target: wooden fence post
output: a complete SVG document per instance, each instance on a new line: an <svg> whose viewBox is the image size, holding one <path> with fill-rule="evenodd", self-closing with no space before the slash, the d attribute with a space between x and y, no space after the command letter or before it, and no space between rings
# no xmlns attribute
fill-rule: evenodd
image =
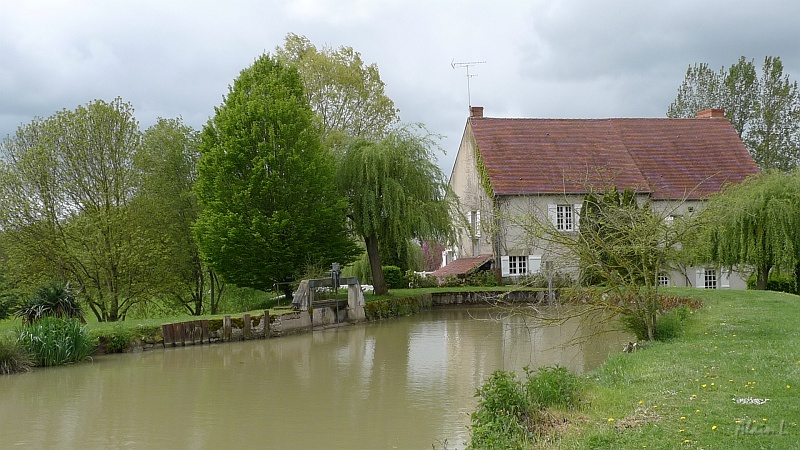
<svg viewBox="0 0 800 450"><path fill-rule="evenodd" d="M223 341L230 341L231 339L232 331L231 316L224 316L223 321Z"/></svg>
<svg viewBox="0 0 800 450"><path fill-rule="evenodd" d="M174 346L174 341L172 324L162 324L162 333L164 340L164 346L166 347L167 345Z"/></svg>
<svg viewBox="0 0 800 450"><path fill-rule="evenodd" d="M264 315L262 320L264 321L264 335L265 339L269 338L270 336L270 317L269 310L264 310Z"/></svg>
<svg viewBox="0 0 800 450"><path fill-rule="evenodd" d="M184 335L183 328L183 323L174 323L173 325L172 323L173 330L173 334L175 341L176 344L179 343L182 345L185 345Z"/></svg>
<svg viewBox="0 0 800 450"><path fill-rule="evenodd" d="M200 323L201 345L205 339L209 344L211 343L211 339L209 334L208 319L204 319L199 321Z"/></svg>
<svg viewBox="0 0 800 450"><path fill-rule="evenodd" d="M243 329L242 331L244 340L249 340L251 337L251 318L250 314L244 314L242 319L243 321Z"/></svg>

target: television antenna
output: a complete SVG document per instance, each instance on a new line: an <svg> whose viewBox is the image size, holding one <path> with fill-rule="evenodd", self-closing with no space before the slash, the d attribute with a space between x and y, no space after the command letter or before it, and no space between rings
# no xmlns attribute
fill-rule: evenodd
<svg viewBox="0 0 800 450"><path fill-rule="evenodd" d="M453 59L451 62L451 66L453 69L460 68L465 68L466 70L467 83L468 93L468 101L470 108L471 106L470 78L477 76L476 74L470 74L470 67L480 64L485 64L485 61L460 62L455 62Z"/></svg>

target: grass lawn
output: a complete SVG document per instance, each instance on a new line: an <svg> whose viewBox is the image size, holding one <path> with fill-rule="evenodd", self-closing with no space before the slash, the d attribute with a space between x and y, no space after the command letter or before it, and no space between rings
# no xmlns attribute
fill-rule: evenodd
<svg viewBox="0 0 800 450"><path fill-rule="evenodd" d="M800 444L800 332L800 297L774 292L718 290L670 289L670 293L701 298L705 306L695 313L682 337L631 353L612 356L600 369L586 375L587 388L584 407L577 412L566 412L569 424L559 429L561 438L551 441L553 448L596 449L670 449L687 448L710 449L796 449Z"/></svg>

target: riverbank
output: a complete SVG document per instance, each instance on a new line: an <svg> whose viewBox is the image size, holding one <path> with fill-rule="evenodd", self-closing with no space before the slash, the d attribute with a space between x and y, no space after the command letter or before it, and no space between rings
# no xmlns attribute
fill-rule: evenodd
<svg viewBox="0 0 800 450"><path fill-rule="evenodd" d="M187 345L223 341L223 323L226 317L230 317L232 327L227 340L242 340L245 336L244 323L246 315L250 317L251 339L264 338L264 325L261 321L265 313L269 314L273 337L302 332L312 331L311 320L301 320L304 313L295 312L287 307L247 311L236 314L193 316L182 316L158 319L134 320L112 323L100 323L90 320L86 330L99 341L95 356L107 353L119 353L164 348L164 346ZM414 314L435 306L469 304L496 304L536 302L546 301L546 290L508 286L486 287L465 286L461 287L447 287L392 290L389 294L380 296L366 295L365 313L367 322ZM164 325L187 325L191 330L185 333L192 338L186 339L164 336ZM0 335L13 333L20 325L18 320L0 321ZM204 326L207 332L204 336L196 331Z"/></svg>
<svg viewBox="0 0 800 450"><path fill-rule="evenodd" d="M800 433L800 394L800 335L796 332L800 319L800 297L775 292L716 290L670 289L669 293L703 299L704 307L694 314L683 335L669 342L655 343L643 350L613 355L598 369L584 376L585 392L582 407L572 411L554 411L554 415L562 420L535 448L584 449L672 449L681 448L734 449L751 448L796 449Z"/></svg>

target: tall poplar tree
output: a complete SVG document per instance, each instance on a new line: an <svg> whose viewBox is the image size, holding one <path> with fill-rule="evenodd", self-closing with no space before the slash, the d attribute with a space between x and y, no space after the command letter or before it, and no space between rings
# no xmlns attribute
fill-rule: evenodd
<svg viewBox="0 0 800 450"><path fill-rule="evenodd" d="M276 56L280 61L297 68L303 81L306 97L312 109L316 114L323 142L329 147L338 148L355 138L378 140L384 137L399 120L398 111L393 102L385 93L384 85L376 64L365 64L359 52L348 46L342 46L336 49L328 47L317 48L307 37L289 33L285 39L284 46L276 48Z"/></svg>
<svg viewBox="0 0 800 450"><path fill-rule="evenodd" d="M705 64L690 66L673 102L668 108L667 117L678 118L695 117L698 111L709 108L725 108L725 114L739 134L754 160L762 170L774 169L789 171L800 163L800 92L796 81L792 81L783 72L783 65L779 57L767 56L759 78L753 61L742 58L727 70L723 67L716 73Z"/></svg>
<svg viewBox="0 0 800 450"><path fill-rule="evenodd" d="M309 264L327 265L333 262L349 263L358 252L345 227L345 202L335 189L333 157L321 144L312 122L313 113L309 105L297 70L265 54L256 59L253 65L241 71L221 105L202 131L197 189L201 210L195 229L199 246L207 263L227 281L241 286L270 291L276 282L288 281L301 274Z"/></svg>

